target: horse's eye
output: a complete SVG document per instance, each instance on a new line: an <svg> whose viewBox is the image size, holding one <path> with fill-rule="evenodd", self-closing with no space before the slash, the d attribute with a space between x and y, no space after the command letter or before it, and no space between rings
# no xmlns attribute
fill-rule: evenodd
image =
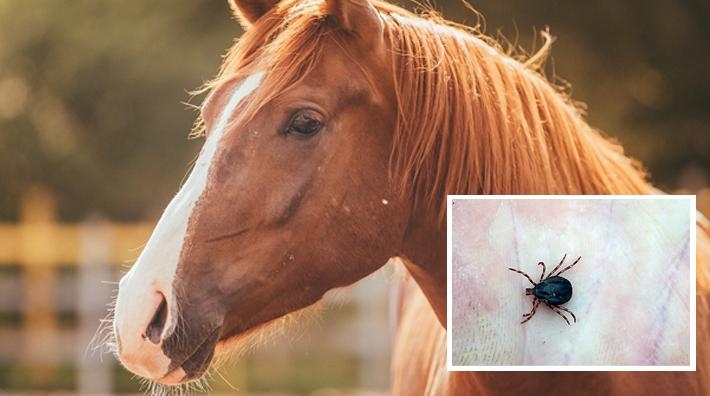
<svg viewBox="0 0 710 396"><path fill-rule="evenodd" d="M312 110L300 110L291 119L285 130L285 134L292 134L301 137L309 137L314 135L322 129L324 125L321 120L322 118L320 114Z"/></svg>

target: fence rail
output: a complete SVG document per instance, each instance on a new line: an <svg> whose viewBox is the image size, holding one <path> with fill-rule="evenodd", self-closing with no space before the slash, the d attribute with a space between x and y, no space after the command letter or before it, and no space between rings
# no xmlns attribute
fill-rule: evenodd
<svg viewBox="0 0 710 396"><path fill-rule="evenodd" d="M55 266L59 263L80 265L85 245L83 234L87 228L98 229L107 234L111 241L108 258L114 262L123 262L132 258L129 254L146 241L154 224L148 222L134 223L109 223L94 218L79 224L62 224L56 222L56 210L54 200L49 192L42 188L34 187L22 197L19 223L0 223L0 263L26 263L26 266Z"/></svg>

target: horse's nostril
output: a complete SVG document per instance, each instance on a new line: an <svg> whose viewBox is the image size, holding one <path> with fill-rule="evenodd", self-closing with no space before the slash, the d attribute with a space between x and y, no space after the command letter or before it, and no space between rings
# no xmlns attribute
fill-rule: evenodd
<svg viewBox="0 0 710 396"><path fill-rule="evenodd" d="M166 322L167 316L167 303L165 297L161 295L162 299L154 315L145 332L145 335L152 343L157 344L160 342L162 333Z"/></svg>

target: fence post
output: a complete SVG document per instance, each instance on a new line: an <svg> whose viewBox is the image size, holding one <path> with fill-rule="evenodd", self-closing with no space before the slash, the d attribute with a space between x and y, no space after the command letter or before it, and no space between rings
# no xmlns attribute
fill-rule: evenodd
<svg viewBox="0 0 710 396"><path fill-rule="evenodd" d="M20 213L20 245L18 250L23 279L23 347L24 360L40 368L43 380L52 383L57 372L52 367L53 353L57 344L57 322L54 314L55 310L54 303L56 292L55 265L53 254L55 248L56 232L55 221L56 213L54 199L46 189L37 186L27 190L21 202Z"/></svg>
<svg viewBox="0 0 710 396"><path fill-rule="evenodd" d="M389 353L382 351L391 351L390 330L388 326L388 286L389 280L392 276L391 271L392 264L389 264L362 280L353 288L354 298L357 308L357 316L353 325L357 327L357 347L356 351L359 362L359 385L364 388L386 388L389 383L389 376L390 358Z"/></svg>
<svg viewBox="0 0 710 396"><path fill-rule="evenodd" d="M87 220L81 226L80 235L80 247L78 281L77 307L79 319L79 333L76 354L78 377L77 391L81 394L103 395L111 393L112 388L112 376L110 359L104 361L101 350L91 350L90 344L101 320L106 314L107 304L111 298L111 292L116 286L105 282L114 281L115 275L111 268L112 237L108 223L97 216Z"/></svg>

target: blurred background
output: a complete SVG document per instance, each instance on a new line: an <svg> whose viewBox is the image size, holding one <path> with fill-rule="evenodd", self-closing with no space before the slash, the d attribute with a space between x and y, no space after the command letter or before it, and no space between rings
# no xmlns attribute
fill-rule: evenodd
<svg viewBox="0 0 710 396"><path fill-rule="evenodd" d="M69 394L136 393L140 385L108 355L94 354L88 346L120 275L130 265L200 149L202 140L186 140L196 112L183 103L191 99L188 92L215 74L225 50L241 32L225 1L199 0L182 1L0 0L0 394L63 392ZM485 16L488 34L502 33L508 40L527 50L535 47L536 32L546 27L557 37L547 71L572 83L572 98L588 103L589 123L621 141L629 154L645 163L655 183L665 191L698 194L698 206L710 213L710 24L710 3L704 0L627 1L479 0L470 3ZM221 369L211 383L216 392L234 392L234 388L249 394L381 394L387 391L390 338L386 299L393 272L387 267L356 286L329 296L315 315L258 350ZM434 7L453 20L472 23L477 19L459 0L437 1Z"/></svg>

